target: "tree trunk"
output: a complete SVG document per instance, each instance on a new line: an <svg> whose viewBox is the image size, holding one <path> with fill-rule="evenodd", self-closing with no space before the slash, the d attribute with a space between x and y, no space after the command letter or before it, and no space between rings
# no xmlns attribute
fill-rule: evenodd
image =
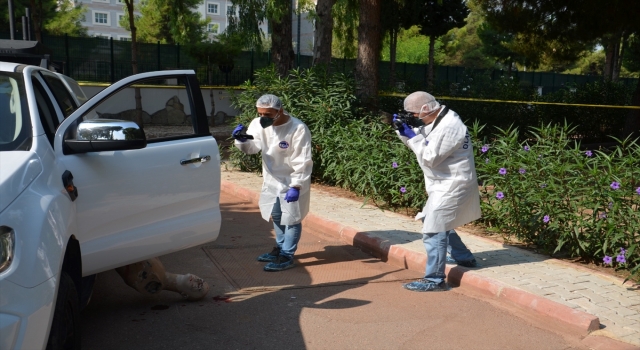
<svg viewBox="0 0 640 350"><path fill-rule="evenodd" d="M434 80L434 62L435 40L435 35L431 35L430 37L429 48L429 62L428 69L427 84L428 90L429 92L433 92Z"/></svg>
<svg viewBox="0 0 640 350"><path fill-rule="evenodd" d="M30 20L33 24L36 41L42 43L42 1L44 0L39 0L36 4L36 0L30 0L30 6L32 10L31 16ZM27 29L23 28L23 31Z"/></svg>
<svg viewBox="0 0 640 350"><path fill-rule="evenodd" d="M620 43L622 39L622 33L610 34L604 41L605 49L604 81L617 81L616 69L617 63L619 59Z"/></svg>
<svg viewBox="0 0 640 350"><path fill-rule="evenodd" d="M315 22L314 42L313 65L329 65L332 57L332 39L333 25L332 8L336 1L337 0L317 0L316 10L317 18Z"/></svg>
<svg viewBox="0 0 640 350"><path fill-rule="evenodd" d="M619 50L616 50L617 56L616 54L617 58L614 62L613 77L613 81L617 81L619 78L620 73L625 50L628 44L628 41L629 33L625 33L623 32L621 36L621 42L619 45Z"/></svg>
<svg viewBox="0 0 640 350"><path fill-rule="evenodd" d="M629 136L633 138L640 137L640 109L631 109L628 113L625 121L625 125L623 133L623 137ZM640 107L640 79L639 79L632 97L631 105Z"/></svg>
<svg viewBox="0 0 640 350"><path fill-rule="evenodd" d="M356 83L356 95L364 105L371 110L377 109L377 97L379 80L378 76L381 32L380 19L381 0L360 0L358 34L358 53L356 61L355 73Z"/></svg>
<svg viewBox="0 0 640 350"><path fill-rule="evenodd" d="M125 5L127 9L127 13L131 34L131 54L132 74L138 74L137 57L138 53L137 38L137 29L135 25L134 0L125 0ZM140 128L144 128L142 114L141 95L140 88L136 87L134 90L134 96L135 100L136 112L134 120L140 127Z"/></svg>
<svg viewBox="0 0 640 350"><path fill-rule="evenodd" d="M277 73L282 77L286 77L293 66L294 57L295 57L292 44L292 5L290 0L284 0L283 13L279 19L268 19L272 25L272 54L273 60Z"/></svg>
<svg viewBox="0 0 640 350"><path fill-rule="evenodd" d="M396 68L397 50L397 46L398 30L394 28L390 30L390 73L389 82L391 91L396 89Z"/></svg>

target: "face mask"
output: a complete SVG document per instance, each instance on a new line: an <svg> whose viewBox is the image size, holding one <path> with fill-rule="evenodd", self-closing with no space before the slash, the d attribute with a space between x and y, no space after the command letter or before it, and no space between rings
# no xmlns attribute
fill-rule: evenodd
<svg viewBox="0 0 640 350"><path fill-rule="evenodd" d="M275 117L273 118L265 117L267 116L260 117L260 125L264 128L266 128L273 125L274 121L278 119L280 115L279 114Z"/></svg>

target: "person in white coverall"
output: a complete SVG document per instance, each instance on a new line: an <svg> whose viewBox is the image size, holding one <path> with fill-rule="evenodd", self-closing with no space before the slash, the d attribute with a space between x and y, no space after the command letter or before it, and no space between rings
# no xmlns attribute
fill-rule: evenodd
<svg viewBox="0 0 640 350"><path fill-rule="evenodd" d="M294 266L294 257L301 234L302 221L309 211L310 199L310 180L312 171L311 142L311 134L307 126L300 120L288 114L283 108L280 100L276 95L266 94L257 99L256 106L259 118L254 118L247 129L240 123L231 134L235 139L234 145L246 154L255 154L262 151L263 184L259 202L262 218L268 221L270 216L273 220L276 237L276 246L271 252L260 255L256 260L269 263L264 267L264 271L281 271ZM247 134L253 137L253 139L246 138Z"/></svg>
<svg viewBox="0 0 640 350"><path fill-rule="evenodd" d="M416 220L423 220L423 241L427 255L426 273L424 279L404 284L404 288L414 291L441 291L450 289L446 283L445 262L454 262L465 267L478 267L477 263L473 255L461 240L454 228L471 222L481 217L479 193L472 145L467 128L456 113L440 103L431 95L425 92L419 91L407 96L404 101L404 109L423 121L423 126L415 128L403 123L397 132L402 142L416 154L417 160L424 173L428 199L423 211L416 216ZM449 249L451 256L446 255Z"/></svg>

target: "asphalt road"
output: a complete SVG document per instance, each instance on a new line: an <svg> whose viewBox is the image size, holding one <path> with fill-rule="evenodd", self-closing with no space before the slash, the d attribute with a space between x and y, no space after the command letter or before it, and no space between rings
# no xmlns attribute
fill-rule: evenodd
<svg viewBox="0 0 640 350"><path fill-rule="evenodd" d="M168 271L175 273L193 273L205 279L212 286L209 294L202 301L186 302L176 293L164 291L153 297L145 297L126 285L114 270L98 275L91 302L82 313L83 349L434 349L587 349L580 335L544 319L536 319L459 288L446 292L426 293L409 292L400 287L403 281L422 276L383 263L352 247L327 237L317 236L304 230L297 256L297 267L286 271L271 273L262 271L263 264L254 260L257 254L270 251L274 244L271 224L262 220L256 207L223 193L221 199L223 223L219 239L208 244L160 257Z"/></svg>

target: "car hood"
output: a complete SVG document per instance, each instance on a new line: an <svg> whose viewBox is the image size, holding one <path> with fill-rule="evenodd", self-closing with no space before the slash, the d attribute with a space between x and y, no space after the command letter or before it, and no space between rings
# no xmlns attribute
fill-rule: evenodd
<svg viewBox="0 0 640 350"><path fill-rule="evenodd" d="M11 203L17 198L42 171L42 165L40 160L35 153L28 151L9 151L0 153L0 212L4 211L7 207Z"/></svg>

